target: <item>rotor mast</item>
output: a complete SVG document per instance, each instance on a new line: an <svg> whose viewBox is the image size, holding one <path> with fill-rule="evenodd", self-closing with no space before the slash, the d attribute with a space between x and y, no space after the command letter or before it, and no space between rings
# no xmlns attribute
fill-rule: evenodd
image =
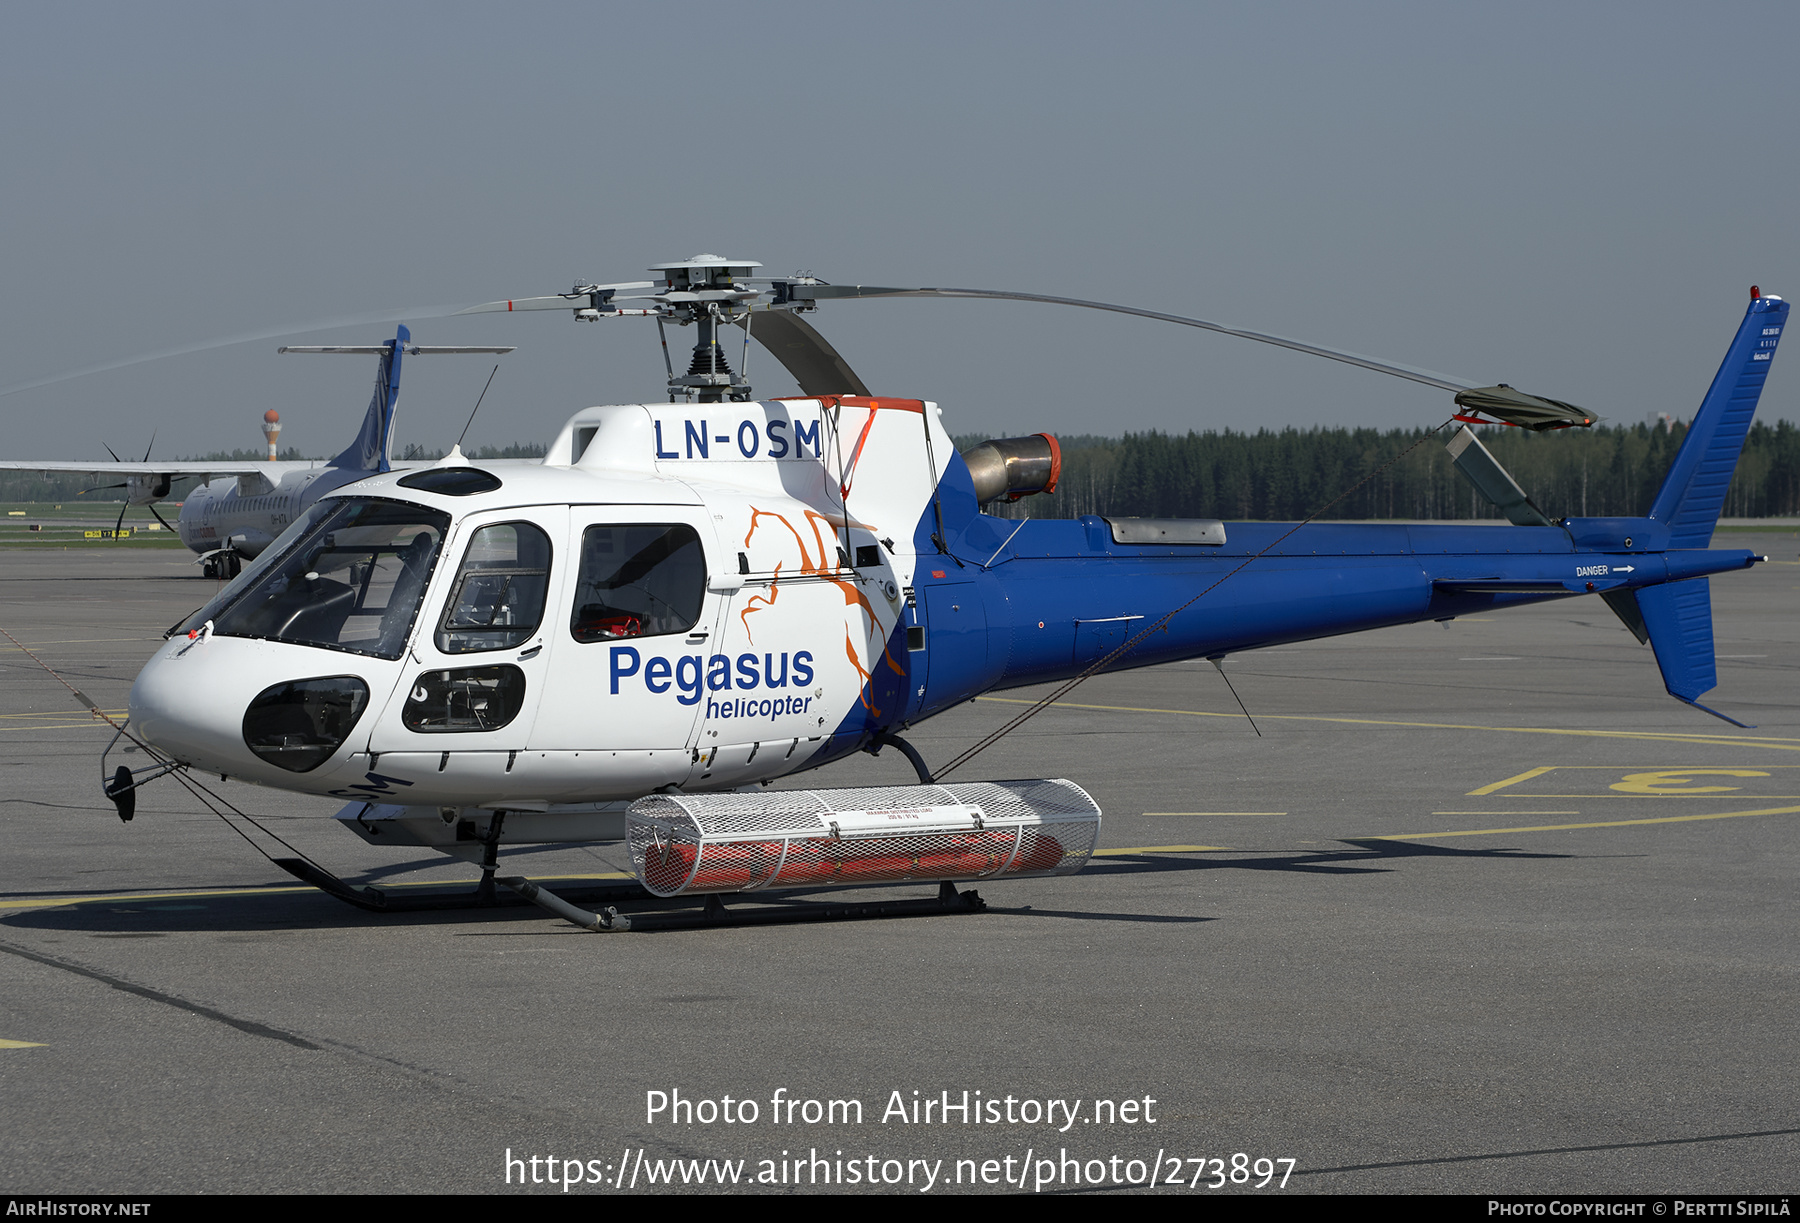
<svg viewBox="0 0 1800 1223"><path fill-rule="evenodd" d="M686 375L675 376L671 366L668 387L671 403L679 396L707 403L726 401L741 402L751 400L751 388L743 371L733 372L720 341L720 326L733 324L746 317L760 290L744 287L738 282L762 264L703 253L686 260L655 265L648 270L663 274L665 290L653 296L665 308L659 319L696 327L696 342Z"/></svg>

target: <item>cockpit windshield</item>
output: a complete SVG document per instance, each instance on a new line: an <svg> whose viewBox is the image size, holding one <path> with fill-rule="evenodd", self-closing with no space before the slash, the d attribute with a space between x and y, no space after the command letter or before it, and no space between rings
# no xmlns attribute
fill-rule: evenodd
<svg viewBox="0 0 1800 1223"><path fill-rule="evenodd" d="M214 633L325 647L390 659L401 656L449 523L449 516L412 504L357 498L322 502L313 510L317 516L305 534L232 603L214 616Z"/></svg>

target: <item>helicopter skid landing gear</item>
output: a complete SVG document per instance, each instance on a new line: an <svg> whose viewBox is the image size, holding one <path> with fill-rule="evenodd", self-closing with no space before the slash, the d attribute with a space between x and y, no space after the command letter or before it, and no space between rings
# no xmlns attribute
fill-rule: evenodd
<svg viewBox="0 0 1800 1223"><path fill-rule="evenodd" d="M532 898L507 892L494 892L484 901L479 886L475 892L395 892L350 884L306 861L294 858L278 858L273 861L298 879L352 906L371 912L411 912L474 909L528 903ZM636 883L576 885L569 889L569 895L590 903L651 899L650 894ZM499 880L510 887L517 881ZM484 874L484 883L494 877Z"/></svg>
<svg viewBox="0 0 1800 1223"><path fill-rule="evenodd" d="M702 910L661 910L671 902L656 898L636 883L594 886L577 884L560 895L520 877L483 876L505 888L484 899L482 890L406 894L352 885L299 858L280 858L273 861L301 881L364 911L388 913L461 910L533 903L583 929L599 932L643 931L981 913L988 906L975 890L959 892L953 882L941 882L936 897L901 900L847 903L789 901L728 909L718 893L708 893ZM627 915L618 912L615 903L653 901L659 909ZM571 901L604 905L597 913L586 910Z"/></svg>
<svg viewBox="0 0 1800 1223"><path fill-rule="evenodd" d="M522 879L500 878L498 882L521 891L548 910L582 928L595 931L639 930L648 931L847 920L980 913L988 906L975 890L959 892L951 881L940 882L937 896L927 899L847 903L805 901L763 904L751 909L727 908L720 893L707 893L701 911L660 911L628 917L609 907L600 914L586 913Z"/></svg>

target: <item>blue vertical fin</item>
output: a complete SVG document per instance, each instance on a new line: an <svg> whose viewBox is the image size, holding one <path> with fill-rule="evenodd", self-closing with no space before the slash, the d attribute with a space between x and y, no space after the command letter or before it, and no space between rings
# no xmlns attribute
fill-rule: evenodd
<svg viewBox="0 0 1800 1223"><path fill-rule="evenodd" d="M331 460L329 466L362 471L383 472L391 470L391 427L397 404L404 350L410 342L410 330L404 325L399 325L395 339L384 344L373 394L361 428L356 439L347 449Z"/></svg>
<svg viewBox="0 0 1800 1223"><path fill-rule="evenodd" d="M1696 699L1717 685L1717 676L1708 579L1701 578L1639 589L1633 592L1668 692L1677 699L1739 727L1751 727L1702 704Z"/></svg>
<svg viewBox="0 0 1800 1223"><path fill-rule="evenodd" d="M1778 297L1755 297L1657 495L1648 516L1670 527L1669 548L1707 548L1734 472L1790 307Z"/></svg>
<svg viewBox="0 0 1800 1223"><path fill-rule="evenodd" d="M1709 546L1789 310L1787 302L1758 294L1753 299L1648 515L1670 528L1669 549L1703 549ZM1717 684L1709 582L1702 578L1638 589L1633 593L1668 692L1675 698L1738 726L1747 725L1700 704L1698 698Z"/></svg>

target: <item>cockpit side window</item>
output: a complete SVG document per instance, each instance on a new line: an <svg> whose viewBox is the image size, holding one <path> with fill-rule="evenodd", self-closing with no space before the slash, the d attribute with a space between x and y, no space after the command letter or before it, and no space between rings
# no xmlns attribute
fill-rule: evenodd
<svg viewBox="0 0 1800 1223"><path fill-rule="evenodd" d="M531 523L515 522L482 527L472 536L435 638L439 650L447 655L503 649L521 645L535 633L542 620L551 560L551 543L545 532Z"/></svg>
<svg viewBox="0 0 1800 1223"><path fill-rule="evenodd" d="M405 503L358 499L338 500L285 555L214 622L214 631L222 635L260 638L324 647L390 659L400 657L450 522L447 515Z"/></svg>
<svg viewBox="0 0 1800 1223"><path fill-rule="evenodd" d="M697 622L705 597L705 561L697 532L689 525L607 525L588 526L583 535L580 572L574 598L570 632L577 641L587 642L685 632Z"/></svg>

